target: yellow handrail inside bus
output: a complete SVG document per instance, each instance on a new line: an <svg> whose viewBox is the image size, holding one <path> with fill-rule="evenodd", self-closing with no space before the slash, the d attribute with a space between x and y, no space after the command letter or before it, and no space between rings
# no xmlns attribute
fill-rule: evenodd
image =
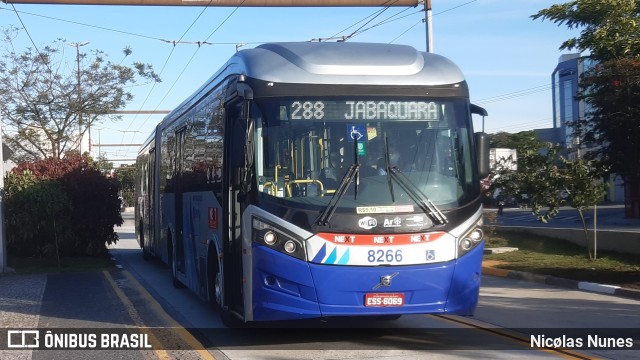
<svg viewBox="0 0 640 360"><path fill-rule="evenodd" d="M272 189L269 193L269 195L277 196L277 187L276 183L272 182L266 182L262 185L266 188L269 187Z"/></svg>
<svg viewBox="0 0 640 360"><path fill-rule="evenodd" d="M309 179L302 179L300 180L294 180L287 182L285 186L286 186L287 192L288 197L292 197L292 193L291 186L293 184L305 184L314 183L319 185L321 195L324 191L323 183L319 180Z"/></svg>

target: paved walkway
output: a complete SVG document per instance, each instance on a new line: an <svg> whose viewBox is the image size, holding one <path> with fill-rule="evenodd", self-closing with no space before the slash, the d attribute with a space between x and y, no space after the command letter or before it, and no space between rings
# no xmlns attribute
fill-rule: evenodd
<svg viewBox="0 0 640 360"><path fill-rule="evenodd" d="M32 329L37 328L39 321L41 305L46 283L47 274L25 275L8 275L0 275L0 328L7 329ZM32 350L0 350L0 359L7 360L30 360L32 355ZM0 341L7 345L7 332L0 333Z"/></svg>

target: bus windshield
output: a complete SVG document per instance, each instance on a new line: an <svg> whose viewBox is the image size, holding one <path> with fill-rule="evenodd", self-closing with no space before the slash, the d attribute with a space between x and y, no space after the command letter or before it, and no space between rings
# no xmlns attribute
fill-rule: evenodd
<svg viewBox="0 0 640 360"><path fill-rule="evenodd" d="M358 173L340 200L339 208L362 208L387 205L404 206L409 212L418 211L420 204L388 173L392 170L401 172L414 188L419 190L436 206L441 209L460 207L479 196L479 180L475 170L472 146L472 129L468 102L463 99L385 98L283 98L255 99L259 109L256 124L255 159L258 187L263 196L280 198L284 201L296 202L303 206L326 206L351 166L358 163Z"/></svg>

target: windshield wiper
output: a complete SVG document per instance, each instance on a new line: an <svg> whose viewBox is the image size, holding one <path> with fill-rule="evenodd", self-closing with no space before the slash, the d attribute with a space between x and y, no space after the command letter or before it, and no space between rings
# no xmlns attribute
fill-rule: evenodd
<svg viewBox="0 0 640 360"><path fill-rule="evenodd" d="M390 158L388 143L388 139L386 135L385 137L384 145L385 153L385 166L387 179L387 183L389 188L392 201L392 202L396 202L395 201L394 191L393 188L391 171Z"/></svg>
<svg viewBox="0 0 640 360"><path fill-rule="evenodd" d="M385 158L386 164L387 180L391 195L392 201L395 202L392 181L393 178L401 187L437 225L442 225L448 223L448 219L446 217L416 185L403 173L395 166L390 165L390 157L389 150L388 139L385 135L385 140L384 144L385 148Z"/></svg>
<svg viewBox="0 0 640 360"><path fill-rule="evenodd" d="M346 191L355 178L356 179L355 188L355 193L354 198L357 197L358 179L357 179L359 172L360 165L358 161L357 148L357 139L354 137L354 161L343 177L335 193L334 193L327 206L320 215L318 219L317 224L321 226L325 226L329 225L329 221L336 210L338 202L343 198Z"/></svg>
<svg viewBox="0 0 640 360"><path fill-rule="evenodd" d="M329 202L327 206L323 211L318 219L317 224L323 226L327 226L331 217L334 213L337 207L338 202L341 200L349 186L358 173L359 171L360 164L356 163L350 166L347 172L343 178L336 191Z"/></svg>
<svg viewBox="0 0 640 360"><path fill-rule="evenodd" d="M429 199L420 189L415 186L412 181L396 167L391 167L389 173L398 183L403 189L420 207L437 225L442 225L448 223L448 219L446 217Z"/></svg>

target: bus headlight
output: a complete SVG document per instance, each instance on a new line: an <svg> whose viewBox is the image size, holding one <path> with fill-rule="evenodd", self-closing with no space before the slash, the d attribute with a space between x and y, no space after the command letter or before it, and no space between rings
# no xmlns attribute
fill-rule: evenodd
<svg viewBox="0 0 640 360"><path fill-rule="evenodd" d="M288 231L273 224L256 217L252 218L252 229L253 231L252 238L254 242L260 244L284 254L306 261L306 256L302 239L297 238L296 236Z"/></svg>
<svg viewBox="0 0 640 360"><path fill-rule="evenodd" d="M470 250L473 246L473 242L468 238L462 238L464 239L460 240L460 246L462 250L466 251Z"/></svg>
<svg viewBox="0 0 640 360"><path fill-rule="evenodd" d="M275 232L270 230L268 230L264 233L263 237L264 241L267 245L274 245L277 241L278 240L277 236Z"/></svg>
<svg viewBox="0 0 640 360"><path fill-rule="evenodd" d="M289 240L285 242L283 247L286 252L290 254L295 252L296 248L296 246L295 242Z"/></svg>
<svg viewBox="0 0 640 360"><path fill-rule="evenodd" d="M458 259L481 243L484 237L483 231L480 227L481 223L474 226L462 236L458 239Z"/></svg>
<svg viewBox="0 0 640 360"><path fill-rule="evenodd" d="M483 232L480 228L476 228L470 232L468 236L468 238L472 240L474 243L478 243L479 242L483 239Z"/></svg>

